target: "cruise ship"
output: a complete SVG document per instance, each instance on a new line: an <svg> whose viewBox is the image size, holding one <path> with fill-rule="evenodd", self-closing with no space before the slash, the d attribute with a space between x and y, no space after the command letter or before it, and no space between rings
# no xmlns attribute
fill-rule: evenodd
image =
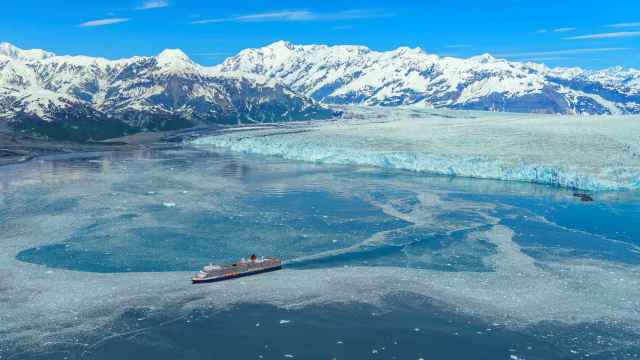
<svg viewBox="0 0 640 360"><path fill-rule="evenodd" d="M262 257L258 258L256 255L252 255L247 259L243 258L238 262L227 265L219 265L209 264L192 277L192 283L194 284L216 282L221 281L268 272L274 271L282 269L282 260L275 258L266 258Z"/></svg>

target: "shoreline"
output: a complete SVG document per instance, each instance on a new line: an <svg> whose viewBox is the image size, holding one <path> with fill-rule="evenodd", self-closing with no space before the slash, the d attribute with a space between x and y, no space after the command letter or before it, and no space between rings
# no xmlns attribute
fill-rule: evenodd
<svg viewBox="0 0 640 360"><path fill-rule="evenodd" d="M0 132L0 167L28 162L36 158L52 155L109 151L127 151L143 149L150 149L180 144L185 139L215 132L221 127L196 127L182 130L155 132L145 132L97 142L80 143L50 140L14 132Z"/></svg>
<svg viewBox="0 0 640 360"><path fill-rule="evenodd" d="M290 124L284 124L264 123L266 124L218 125L198 126L186 129L152 132L142 132L122 137L93 142L80 143L76 142L60 141L41 138L27 134L0 129L0 167L23 163L40 157L52 155L110 151L125 151L161 148L183 144L188 140L192 140L199 137L208 136L223 131L238 131L251 130L257 128L282 128ZM297 123L309 123L305 121Z"/></svg>

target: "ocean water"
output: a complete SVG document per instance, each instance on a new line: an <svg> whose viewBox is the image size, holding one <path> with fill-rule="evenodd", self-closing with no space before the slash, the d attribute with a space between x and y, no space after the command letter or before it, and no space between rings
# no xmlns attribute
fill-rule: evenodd
<svg viewBox="0 0 640 360"><path fill-rule="evenodd" d="M55 156L0 168L0 359L230 359L636 359L640 357L640 194L636 192L595 192L593 202L582 202L568 189L546 185L440 176L347 164L317 164L188 145L150 151ZM203 286L190 285L190 276L206 263L232 261L252 253L283 258L287 262L283 271Z"/></svg>

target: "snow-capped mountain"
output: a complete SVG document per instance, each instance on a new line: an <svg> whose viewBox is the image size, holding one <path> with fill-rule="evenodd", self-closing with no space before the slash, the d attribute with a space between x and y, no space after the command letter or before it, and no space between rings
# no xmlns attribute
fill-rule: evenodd
<svg viewBox="0 0 640 360"><path fill-rule="evenodd" d="M4 42L0 47L0 120L9 121L14 128L31 130L51 136L81 140L109 138L143 130L177 129L203 123L217 123L266 122L328 117L334 115L332 111L307 97L291 90L280 81L250 73L225 72L221 73L194 63L181 50L166 50L154 57L136 57L120 60L111 60L81 56L60 56L41 50L23 50Z"/></svg>
<svg viewBox="0 0 640 360"><path fill-rule="evenodd" d="M181 50L166 50L155 56L113 60L83 56L61 56L42 50L23 50L6 43L0 44L0 121L8 121L14 129L35 131L54 137L78 139L102 139L139 131L177 129L199 124L284 121L334 116L336 112L321 104L407 105L500 111L576 114L615 114L640 113L640 70L615 68L599 71L589 71L576 68L549 68L541 64L514 62L494 58L487 54L466 59L439 56L426 53L420 49L403 48L381 53L361 46L295 45L281 41L262 48L245 50L214 67L203 67L193 62Z"/></svg>
<svg viewBox="0 0 640 360"><path fill-rule="evenodd" d="M425 53L422 49L401 48L386 52L377 52L361 46L296 45L281 41L262 48L244 50L215 68L220 73L231 71L247 72L282 80L294 90L328 104L401 105L416 105L462 109L521 112L603 114L640 113L640 71L615 68L602 71L588 71L580 69L551 69L541 64L512 62L495 58L487 54L466 59L439 56Z"/></svg>

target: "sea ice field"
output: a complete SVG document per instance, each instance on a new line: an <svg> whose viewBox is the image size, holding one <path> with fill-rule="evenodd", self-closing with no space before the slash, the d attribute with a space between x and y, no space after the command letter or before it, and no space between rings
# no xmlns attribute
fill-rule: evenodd
<svg viewBox="0 0 640 360"><path fill-rule="evenodd" d="M228 130L178 146L146 151L57 155L0 168L0 359L103 359L126 358L183 359L636 359L640 358L640 194L638 186L637 126L631 118L605 125L605 118L564 119L557 124L541 116L543 128L525 126L538 118L526 115L508 122L508 114L487 115L406 109L392 111L354 109L354 116L338 122L264 126ZM191 285L190 276L208 262L229 262L252 253L285 259L283 271L202 286ZM588 203L573 195L586 190L594 201ZM451 169L439 171L433 160L446 161ZM584 134L573 134L571 127L583 126ZM466 126L474 140L462 136ZM481 120L495 128L482 130Z"/></svg>

